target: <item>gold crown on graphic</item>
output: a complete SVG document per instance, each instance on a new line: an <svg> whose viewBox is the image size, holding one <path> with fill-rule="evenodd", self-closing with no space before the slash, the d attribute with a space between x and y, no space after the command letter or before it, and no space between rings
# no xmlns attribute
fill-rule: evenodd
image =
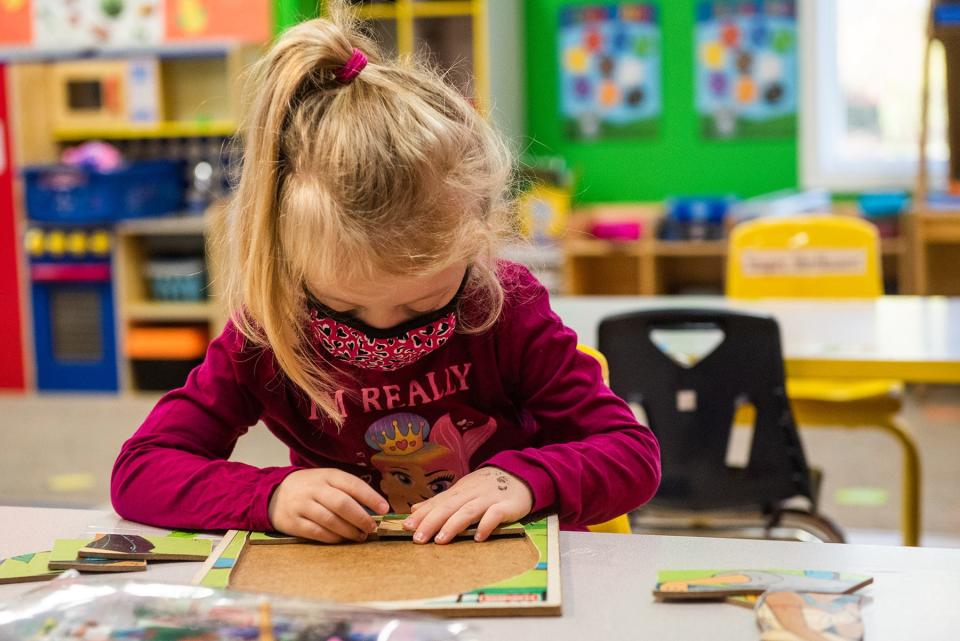
<svg viewBox="0 0 960 641"><path fill-rule="evenodd" d="M379 434L374 436L382 451L389 454L401 456L409 455L422 449L424 445L424 433L427 427L426 421L413 422L408 420L405 424L401 424L396 418L392 422L394 436L388 436L386 429L382 429Z"/></svg>

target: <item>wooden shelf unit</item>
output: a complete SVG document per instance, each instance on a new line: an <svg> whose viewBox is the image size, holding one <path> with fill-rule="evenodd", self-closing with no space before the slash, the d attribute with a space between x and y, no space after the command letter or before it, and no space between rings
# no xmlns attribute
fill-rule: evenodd
<svg viewBox="0 0 960 641"><path fill-rule="evenodd" d="M110 127L112 126L95 127L58 128L53 131L53 139L59 142L77 142L93 139L116 140L166 138L209 137L225 137L232 136L238 127L235 120L217 120L208 122L199 121L193 122L180 122L172 121L160 123L154 126Z"/></svg>
<svg viewBox="0 0 960 641"><path fill-rule="evenodd" d="M918 295L945 295L956 296L960 295L960 271L956 268L960 261L960 211L927 211L919 210L911 215L911 246L914 292Z"/></svg>
<svg viewBox="0 0 960 641"><path fill-rule="evenodd" d="M210 218L214 213L203 216L181 216L127 221L118 225L114 259L116 270L117 318L121 390L136 391L130 359L125 354L126 333L132 326L174 324L205 325L211 340L219 335L228 317L219 302L215 261L211 259L210 242ZM190 242L205 259L207 282L207 299L202 301L151 301L145 270L150 254L150 245L158 239L178 239Z"/></svg>
<svg viewBox="0 0 960 641"><path fill-rule="evenodd" d="M397 0L393 2L362 2L357 8L358 15L369 23L370 30L381 40L385 48L402 57L426 52L440 68L449 70L451 80L484 113L488 112L492 104L492 69L500 76L516 73L516 78L509 79L507 84L520 82L519 63L504 64L490 58L499 55L490 48L490 18L488 14L488 0L431 1L427 0ZM519 14L520 6L513 0L497 0L497 12Z"/></svg>
<svg viewBox="0 0 960 641"><path fill-rule="evenodd" d="M576 212L572 218L571 229L563 244L565 255L565 293L569 295L660 295L682 293L723 293L728 240L665 241L655 238L656 222L660 216L658 204L641 204L636 206L601 206ZM644 221L644 238L638 241L619 242L591 238L585 231L590 220L597 213L605 219L638 218ZM895 284L900 292L909 291L907 282L912 274L907 243L902 237L881 240L884 274L888 283ZM840 213L849 213L849 209L841 208Z"/></svg>
<svg viewBox="0 0 960 641"><path fill-rule="evenodd" d="M947 59L948 91L947 99L950 124L948 134L950 150L950 190L955 190L960 184L958 169L960 165L960 85L956 76L960 70L960 26L936 26L934 16L938 0L931 0L922 73L921 119L919 140L917 177L914 193L915 208L910 217L910 244L913 290L916 295L960 295L960 279L956 267L960 260L960 200L956 210L940 210L927 206L930 187L927 146L930 129L930 90L931 58L935 40L942 41Z"/></svg>

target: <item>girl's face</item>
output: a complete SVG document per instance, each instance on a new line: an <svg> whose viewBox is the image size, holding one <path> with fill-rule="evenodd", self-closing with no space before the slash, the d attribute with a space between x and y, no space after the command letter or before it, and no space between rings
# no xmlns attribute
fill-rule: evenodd
<svg viewBox="0 0 960 641"><path fill-rule="evenodd" d="M458 290L465 274L466 263L457 263L437 272L424 276L393 276L386 274L373 281L358 282L346 281L307 284L310 293L322 304L337 312L349 315L370 326L379 329L391 328L441 308L451 301Z"/></svg>

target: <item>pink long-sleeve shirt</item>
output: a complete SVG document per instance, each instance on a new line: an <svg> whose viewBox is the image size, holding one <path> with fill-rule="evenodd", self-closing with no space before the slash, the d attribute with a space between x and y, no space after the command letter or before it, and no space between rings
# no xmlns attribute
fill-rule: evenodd
<svg viewBox="0 0 960 641"><path fill-rule="evenodd" d="M117 512L125 518L170 528L271 530L267 506L273 491L289 473L303 468L334 467L356 475L378 490L398 513L443 490L470 471L486 465L499 467L524 480L533 494L533 511L555 511L568 529L606 521L637 507L653 497L660 480L659 446L650 429L638 423L629 407L602 382L600 368L593 358L577 350L577 337L550 308L547 292L524 267L503 262L499 273L507 294L503 312L495 327L481 334L455 334L447 344L413 364L389 373L339 365L342 383L334 397L346 420L340 429L307 400L307 396L284 377L269 350L251 346L231 323L210 345L204 362L192 372L184 386L165 395L133 436L123 446L112 473L112 501ZM228 460L239 437L259 421L290 448L290 466L261 468Z"/></svg>

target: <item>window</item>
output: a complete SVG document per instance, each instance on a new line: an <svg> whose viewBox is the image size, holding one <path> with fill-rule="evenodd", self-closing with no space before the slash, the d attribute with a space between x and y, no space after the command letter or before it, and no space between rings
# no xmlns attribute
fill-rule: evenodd
<svg viewBox="0 0 960 641"><path fill-rule="evenodd" d="M921 112L921 86L929 0L800 0L802 100L800 112L801 181L805 187L845 191L886 188L911 188L916 180ZM948 156L946 129L945 64L941 46L935 45L931 63L930 131L928 137L928 155L935 184L943 183Z"/></svg>

